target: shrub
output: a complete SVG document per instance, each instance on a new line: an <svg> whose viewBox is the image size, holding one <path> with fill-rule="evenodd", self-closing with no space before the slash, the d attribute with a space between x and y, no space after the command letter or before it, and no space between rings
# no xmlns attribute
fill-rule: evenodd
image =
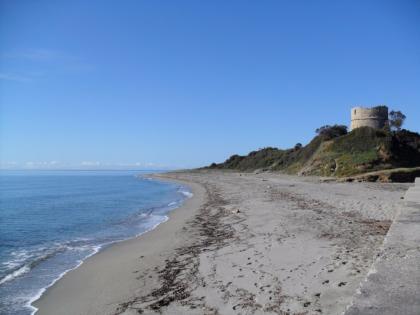
<svg viewBox="0 0 420 315"><path fill-rule="evenodd" d="M325 140L329 140L335 138L345 135L348 133L347 126L343 125L337 125L329 126L331 125L326 125L316 129L316 133L320 136L322 136Z"/></svg>
<svg viewBox="0 0 420 315"><path fill-rule="evenodd" d="M295 150L297 150L301 149L303 145L301 143L297 143L294 147Z"/></svg>

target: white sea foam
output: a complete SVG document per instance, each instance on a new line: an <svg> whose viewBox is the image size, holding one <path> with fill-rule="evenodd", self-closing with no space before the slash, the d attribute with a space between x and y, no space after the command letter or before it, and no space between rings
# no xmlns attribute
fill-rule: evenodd
<svg viewBox="0 0 420 315"><path fill-rule="evenodd" d="M2 262L2 265L6 267L7 269L12 270L16 269L18 267L23 265L25 261L34 256L34 254L27 250L22 250L18 251L14 251L9 254L13 257L9 260L8 261Z"/></svg>
<svg viewBox="0 0 420 315"><path fill-rule="evenodd" d="M66 274L70 271L76 269L81 266L86 259L99 252L104 247L132 238L132 237L127 237L129 238L117 240L94 246L88 245L73 246L69 245L72 242L62 243L56 243L54 247L49 249L45 247L39 248L33 251L22 251L14 253L16 260L9 262L9 266L14 266L18 263L29 259L39 255L40 251L48 251L29 263L28 263L17 269L0 280L0 285L6 282L10 281L27 273L38 264L59 252L66 250L86 251L90 250L90 253L83 258L77 261L74 267L68 269L59 274L59 275L46 286L38 290L33 296L29 297L25 305L30 311L32 315L36 314L38 310L33 304L36 301L44 294L46 290L52 286ZM156 228L160 224L169 220L169 217L165 215L157 215L150 213L142 214L142 216L147 217L149 222L150 226L133 237L137 237L142 235ZM172 205L179 204L180 203L175 203Z"/></svg>
<svg viewBox="0 0 420 315"><path fill-rule="evenodd" d="M48 285L37 292L34 296L30 298L26 305L31 311L31 315L34 315L39 310L32 304L36 301L41 298L41 297L48 288L52 286L66 274L70 271L76 269L81 266L86 259L99 252L103 247L108 246L112 244L124 241L133 238L131 237L125 239L112 241L104 244L98 245L92 248L93 252L88 255L83 259L79 260L76 266L67 270L63 272ZM156 228L160 224L166 222L169 218L167 215L163 216L150 214L146 216L153 218L151 219L155 221L151 227L134 236L137 237L142 235Z"/></svg>
<svg viewBox="0 0 420 315"><path fill-rule="evenodd" d="M154 229L160 224L166 222L169 218L169 217L165 215L166 216L162 216L150 215L156 218L154 219L158 222L156 222L149 228L137 234L136 237L140 236ZM156 220L158 218L160 219Z"/></svg>
<svg viewBox="0 0 420 315"><path fill-rule="evenodd" d="M90 257L99 252L99 251L102 247L102 245L98 245L91 247L92 251L91 253L87 255L84 259L78 261L76 266L67 270L66 270L59 275L48 285L45 287L39 290L34 296L30 298L26 304L26 308L27 306L31 311L31 315L34 315L38 310L39 309L32 305L33 303L39 299L48 288L52 286L66 274L70 271L76 269L82 265L84 261L85 260Z"/></svg>
<svg viewBox="0 0 420 315"><path fill-rule="evenodd" d="M15 258L2 264L12 271L0 280L0 285L12 280L28 272L42 262L52 257L58 253L63 252L67 250L71 250L82 251L92 250L92 246L90 245L73 246L61 243L56 243L54 247L50 248L42 247L37 248L31 251L24 250L17 252L12 252L12 254ZM94 250L95 254L97 251Z"/></svg>
<svg viewBox="0 0 420 315"><path fill-rule="evenodd" d="M180 190L180 193L187 197L188 198L189 198L193 197L193 193L189 191L185 190Z"/></svg>
<svg viewBox="0 0 420 315"><path fill-rule="evenodd" d="M15 278L24 274L30 271L30 266L26 265L24 265L24 266L18 269L7 275L3 278L0 281L0 285L2 285L4 283L14 279Z"/></svg>
<svg viewBox="0 0 420 315"><path fill-rule="evenodd" d="M26 305L31 311L31 315L37 314L38 309L32 304L35 302L44 294L46 290L52 286L66 274L70 271L76 269L82 265L85 260L100 251L104 247L139 236L151 231L161 224L169 220L169 217L166 215L156 215L150 212L148 213L143 213L139 216L146 218L147 217L151 226L136 235L135 236L109 242L93 247L91 253L82 259L78 261L74 267L67 270L63 272L54 279L50 284L45 287L41 289L33 296L29 299ZM191 198L193 195L191 192L184 188L183 188L178 191L187 198ZM80 246L68 246L67 244L66 248L76 250L87 250L88 245ZM167 205L167 207L175 207L180 206L183 202L172 202Z"/></svg>

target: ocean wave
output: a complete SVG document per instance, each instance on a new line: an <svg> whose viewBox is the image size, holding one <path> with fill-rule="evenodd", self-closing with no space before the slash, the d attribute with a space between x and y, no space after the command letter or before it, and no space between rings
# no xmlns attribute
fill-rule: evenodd
<svg viewBox="0 0 420 315"><path fill-rule="evenodd" d="M28 272L40 263L51 257L57 253L56 251L51 251L46 253L35 258L31 261L27 263L23 263L19 264L15 261L10 261L3 264L10 266L11 267L8 274L1 279L0 280L0 285L1 285L18 277ZM34 257L28 255L28 257Z"/></svg>
<svg viewBox="0 0 420 315"><path fill-rule="evenodd" d="M178 193L182 194L183 196L188 198L188 199L194 196L193 195L193 194L187 186L180 186L178 189Z"/></svg>
<svg viewBox="0 0 420 315"><path fill-rule="evenodd" d="M180 190L180 193L187 197L188 198L189 198L193 197L193 193L189 191L185 190Z"/></svg>
<svg viewBox="0 0 420 315"><path fill-rule="evenodd" d="M27 281L26 277L31 278L32 271L36 274L46 266L50 266L51 262L32 270L46 260L52 258L53 265L57 259L60 260L71 258L70 262L67 260L65 265L49 274L47 279L38 287L30 292L25 293L25 297L19 297L19 304L23 306L32 314L37 313L37 308L32 304L40 298L48 288L52 286L68 272L77 268L87 259L109 245L140 236L154 229L160 224L169 220L167 213L172 210L178 207L187 199L193 196L187 187L179 186L176 189L178 194L174 201L163 203L159 206L143 209L126 219L115 222L115 224L124 226L124 222L129 222L130 229L137 226L137 235L135 230L129 230L131 234L119 234L121 230L116 229L116 234L110 235L98 234L99 238L95 237L74 239L69 241L46 244L35 248L27 248L23 250L12 252L9 260L1 264L6 268L6 273L2 272L3 278L0 278L0 284L6 291L11 286L19 285L20 281ZM181 198L179 194L183 194ZM13 304L12 300L8 300Z"/></svg>
<svg viewBox="0 0 420 315"><path fill-rule="evenodd" d="M77 265L74 267L64 271L53 280L50 284L45 287L40 289L35 295L30 298L26 305L31 311L31 315L35 315L38 310L33 304L35 302L44 294L46 290L52 286L66 274L71 271L81 266L86 259L92 256L97 253L103 248L107 246L140 236L155 229L159 225L169 220L169 217L165 215L164 216L158 215L148 214L149 217L153 217L155 221L152 226L137 234L132 237L129 237L125 239L116 240L99 245L92 248L93 252L88 255L84 258L78 261Z"/></svg>
<svg viewBox="0 0 420 315"><path fill-rule="evenodd" d="M66 274L71 271L81 266L86 259L90 257L99 252L102 247L101 245L96 245L91 248L92 252L82 259L78 260L76 266L73 267L66 270L58 275L50 284L45 287L41 288L34 296L30 297L26 305L31 311L31 315L34 315L38 310L39 309L32 305L33 303L39 299L43 295L46 290L52 286Z"/></svg>
<svg viewBox="0 0 420 315"><path fill-rule="evenodd" d="M150 212L140 214L140 216L143 220L147 218L149 226L137 234L120 239L105 242L101 244L94 245L90 244L81 244L81 242L87 242L92 239L86 238L81 238L63 243L56 243L49 247L44 246L29 250L14 251L11 254L13 258L8 261L2 262L2 265L6 267L7 274L4 277L0 278L0 285L15 279L29 272L41 263L58 254L67 251L91 252L82 259L84 260L98 252L103 247L135 237L139 236L156 228L159 224L167 221L169 216L163 215L157 215ZM66 271L57 278L57 280L69 271L80 266L79 265ZM178 203L174 202L168 205L174 206Z"/></svg>
<svg viewBox="0 0 420 315"><path fill-rule="evenodd" d="M155 222L150 227L139 233L134 237L136 237L140 236L148 232L149 232L154 229L160 224L166 222L169 218L168 216L164 215L165 216L159 215L150 215L154 217Z"/></svg>
<svg viewBox="0 0 420 315"><path fill-rule="evenodd" d="M83 178L71 177L70 186L62 186L63 179L52 177L37 179L42 188L40 191L27 189L28 197L33 198L16 204L10 204L10 216L14 218L18 231L6 224L5 232L16 233L10 235L10 241L0 245L0 314L34 314L36 310L32 303L40 298L46 290L60 279L68 272L78 267L89 257L112 244L139 236L152 230L169 219L168 213L179 206L191 196L187 186L153 179L148 176L142 177L145 182L133 181L132 177L112 177L110 181L92 176L83 176ZM18 212L11 211L15 208L24 210L34 216L34 222L28 222L26 215L20 217ZM27 188L27 182L23 180L19 187ZM60 196L60 203L49 203ZM85 191L87 184L92 190L92 194ZM65 211L65 216L56 215ZM56 185L58 179L61 185Z"/></svg>
<svg viewBox="0 0 420 315"><path fill-rule="evenodd" d="M68 250L83 251L95 251L94 248L96 246L88 245L80 245L74 246L81 241L79 240L75 240L64 243L55 243L52 247L48 248L44 246L33 250L22 250L18 252L12 252L12 255L16 258L2 263L9 268L7 275L0 279L0 285L1 285L14 279L25 274L44 261L60 253L64 252ZM72 243L76 243L72 245Z"/></svg>
<svg viewBox="0 0 420 315"><path fill-rule="evenodd" d="M10 273L1 279L0 280L0 285L22 275L30 271L31 270L30 266L26 265L23 266L15 270L11 273Z"/></svg>

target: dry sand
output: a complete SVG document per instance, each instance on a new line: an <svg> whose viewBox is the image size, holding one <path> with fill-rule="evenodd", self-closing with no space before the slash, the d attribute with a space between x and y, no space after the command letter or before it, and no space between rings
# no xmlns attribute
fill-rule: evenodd
<svg viewBox="0 0 420 315"><path fill-rule="evenodd" d="M161 175L167 178L188 182L195 196L170 215L170 220L152 231L138 238L117 244L88 259L82 266L66 275L45 293L34 305L39 308L38 315L87 314L300 314L341 314L350 303L360 283L365 277L401 204L401 198L409 185L403 184L353 183L320 182L318 178L306 178L264 173L260 174L242 174L234 172L184 172Z"/></svg>

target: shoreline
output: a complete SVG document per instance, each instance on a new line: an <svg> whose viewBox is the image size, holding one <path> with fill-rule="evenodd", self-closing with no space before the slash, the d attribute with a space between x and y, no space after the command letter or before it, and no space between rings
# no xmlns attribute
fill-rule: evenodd
<svg viewBox="0 0 420 315"><path fill-rule="evenodd" d="M70 274L76 271L85 264L92 258L113 249L115 247L127 242L137 242L147 234L153 233L170 220L173 216L177 216L176 212L181 210L185 207L189 207L189 203L200 195L200 188L195 184L187 181L177 180L169 180L166 178L161 176L157 173L148 175L147 178L154 180L177 183L185 187L190 191L192 195L184 194L185 198L179 206L169 211L166 215L166 220L161 222L146 230L132 237L126 239L113 241L109 243L101 245L85 258L81 261L75 267L65 271L61 274L50 284L46 287L41 289L38 294L29 301L27 305L32 311L31 315L40 314L39 308L44 306L43 300L47 298L50 290L53 290L55 285L66 278ZM48 301L46 304L49 305ZM54 305L52 305L53 309Z"/></svg>
<svg viewBox="0 0 420 315"><path fill-rule="evenodd" d="M40 310L37 314L67 314L94 315L175 314L206 315L235 314L341 314L351 302L357 289L369 271L382 245L390 225L398 211L400 200L408 186L400 184L343 183L323 183L315 178L302 178L278 174L257 174L194 171L159 174L157 178L187 184L195 195L181 207L171 212L169 220L141 237L121 242L89 258L81 267L68 273L35 303Z"/></svg>

